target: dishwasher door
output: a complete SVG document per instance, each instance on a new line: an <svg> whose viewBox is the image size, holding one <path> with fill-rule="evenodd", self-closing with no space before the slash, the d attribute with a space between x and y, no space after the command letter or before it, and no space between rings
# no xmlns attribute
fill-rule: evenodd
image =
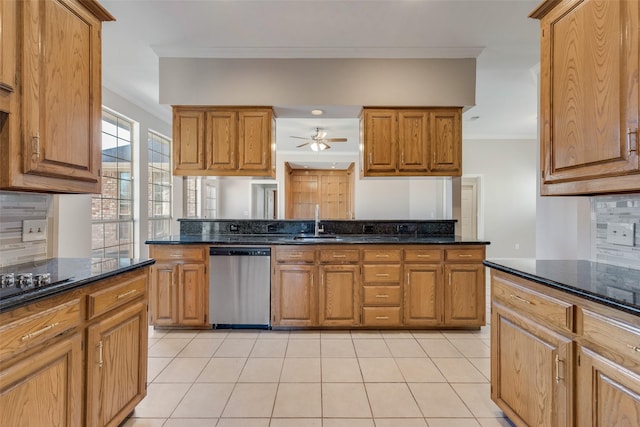
<svg viewBox="0 0 640 427"><path fill-rule="evenodd" d="M210 321L215 328L269 328L270 322L270 291L271 285L270 262L270 248L242 247L210 247L210 292L209 317Z"/></svg>

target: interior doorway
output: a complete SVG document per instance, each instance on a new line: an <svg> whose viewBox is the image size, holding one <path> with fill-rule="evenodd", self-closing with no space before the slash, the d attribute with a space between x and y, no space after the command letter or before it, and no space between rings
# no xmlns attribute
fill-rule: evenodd
<svg viewBox="0 0 640 427"><path fill-rule="evenodd" d="M478 239L483 234L482 230L481 201L480 193L481 187L481 177L477 176L470 176L468 177L462 177L461 190L461 234L463 239Z"/></svg>

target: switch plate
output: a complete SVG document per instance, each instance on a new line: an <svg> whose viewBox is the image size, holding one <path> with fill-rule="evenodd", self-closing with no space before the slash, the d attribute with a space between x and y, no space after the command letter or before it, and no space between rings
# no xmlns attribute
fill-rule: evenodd
<svg viewBox="0 0 640 427"><path fill-rule="evenodd" d="M635 223L607 223L607 233L606 242L612 244L634 247L635 227Z"/></svg>
<svg viewBox="0 0 640 427"><path fill-rule="evenodd" d="M22 225L22 242L46 240L47 234L47 220L45 219L43 220L23 220Z"/></svg>

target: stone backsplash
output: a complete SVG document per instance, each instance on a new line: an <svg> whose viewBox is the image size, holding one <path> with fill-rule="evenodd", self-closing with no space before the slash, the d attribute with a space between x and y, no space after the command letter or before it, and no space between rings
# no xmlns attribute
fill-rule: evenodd
<svg viewBox="0 0 640 427"><path fill-rule="evenodd" d="M0 191L0 266L3 266L39 260L47 258L47 240L27 242L22 242L22 220L48 219L50 215L52 196L45 194Z"/></svg>
<svg viewBox="0 0 640 427"><path fill-rule="evenodd" d="M592 221L595 221L595 228L596 232L595 241L595 253L596 261L609 264L636 269L640 270L640 194L633 194L629 195L601 196L594 197L591 202L592 210ZM607 228L607 223L635 223L635 246L633 247L611 244L606 242Z"/></svg>

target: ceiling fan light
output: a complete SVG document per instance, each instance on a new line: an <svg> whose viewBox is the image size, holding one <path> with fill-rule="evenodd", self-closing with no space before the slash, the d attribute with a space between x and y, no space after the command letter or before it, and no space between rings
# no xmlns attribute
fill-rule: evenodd
<svg viewBox="0 0 640 427"><path fill-rule="evenodd" d="M324 150L330 147L326 144L327 143L321 142L319 144L318 142L318 147L320 151Z"/></svg>
<svg viewBox="0 0 640 427"><path fill-rule="evenodd" d="M320 109L315 109L310 111L313 116L319 116L324 114L324 111Z"/></svg>
<svg viewBox="0 0 640 427"><path fill-rule="evenodd" d="M309 146L312 151L317 151L321 150L320 145L316 142L312 142Z"/></svg>

